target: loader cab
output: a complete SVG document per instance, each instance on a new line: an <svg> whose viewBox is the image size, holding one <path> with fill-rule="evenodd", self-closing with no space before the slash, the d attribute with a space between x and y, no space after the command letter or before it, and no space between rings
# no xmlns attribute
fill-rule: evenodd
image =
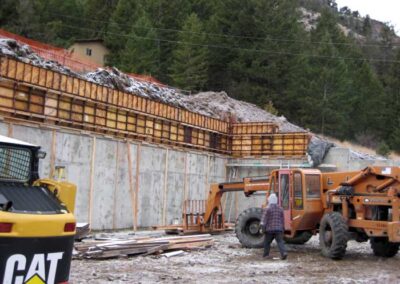
<svg viewBox="0 0 400 284"><path fill-rule="evenodd" d="M314 231L318 224L317 223L320 218L322 213L321 190L322 178L319 170L309 169L281 169L272 172L270 181L271 187L271 191L278 195L278 203L284 210L285 232L286 236L294 236L299 231Z"/></svg>

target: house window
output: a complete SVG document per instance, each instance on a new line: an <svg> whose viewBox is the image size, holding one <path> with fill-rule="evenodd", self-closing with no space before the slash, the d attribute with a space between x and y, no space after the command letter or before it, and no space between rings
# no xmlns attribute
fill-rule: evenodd
<svg viewBox="0 0 400 284"><path fill-rule="evenodd" d="M87 56L91 56L92 54L92 49L88 48L86 48L86 54Z"/></svg>

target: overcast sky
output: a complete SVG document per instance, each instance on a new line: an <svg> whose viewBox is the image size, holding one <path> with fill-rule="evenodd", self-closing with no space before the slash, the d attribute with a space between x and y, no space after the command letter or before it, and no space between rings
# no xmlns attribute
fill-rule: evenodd
<svg viewBox="0 0 400 284"><path fill-rule="evenodd" d="M339 7L347 6L353 11L358 10L363 18L368 14L372 18L384 22L390 22L395 28L397 34L400 34L400 0L335 0Z"/></svg>

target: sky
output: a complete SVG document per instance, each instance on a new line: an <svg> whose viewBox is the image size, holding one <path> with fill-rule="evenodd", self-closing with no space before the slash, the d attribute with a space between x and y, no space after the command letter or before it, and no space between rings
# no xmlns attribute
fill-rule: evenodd
<svg viewBox="0 0 400 284"><path fill-rule="evenodd" d="M391 23L394 27L397 34L400 35L400 0L335 0L339 7L347 6L353 11L359 11L364 18L367 14L372 18L383 22L387 22Z"/></svg>

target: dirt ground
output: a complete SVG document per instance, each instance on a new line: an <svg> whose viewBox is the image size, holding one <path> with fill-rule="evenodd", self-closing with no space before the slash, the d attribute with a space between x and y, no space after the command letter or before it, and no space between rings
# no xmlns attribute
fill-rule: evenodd
<svg viewBox="0 0 400 284"><path fill-rule="evenodd" d="M334 261L321 256L319 249L318 237L313 237L306 245L287 245L289 256L287 260L263 260L261 249L246 249L241 247L233 232L220 235L214 236L215 244L210 248L204 250L187 252L182 255L169 258L153 256L122 258L110 260L73 260L70 279L70 283L160 283L268 283L400 283L400 255L389 259L380 258L373 255L368 243L349 242L347 253L344 259L340 261ZM274 242L271 254L278 257L279 253Z"/></svg>

